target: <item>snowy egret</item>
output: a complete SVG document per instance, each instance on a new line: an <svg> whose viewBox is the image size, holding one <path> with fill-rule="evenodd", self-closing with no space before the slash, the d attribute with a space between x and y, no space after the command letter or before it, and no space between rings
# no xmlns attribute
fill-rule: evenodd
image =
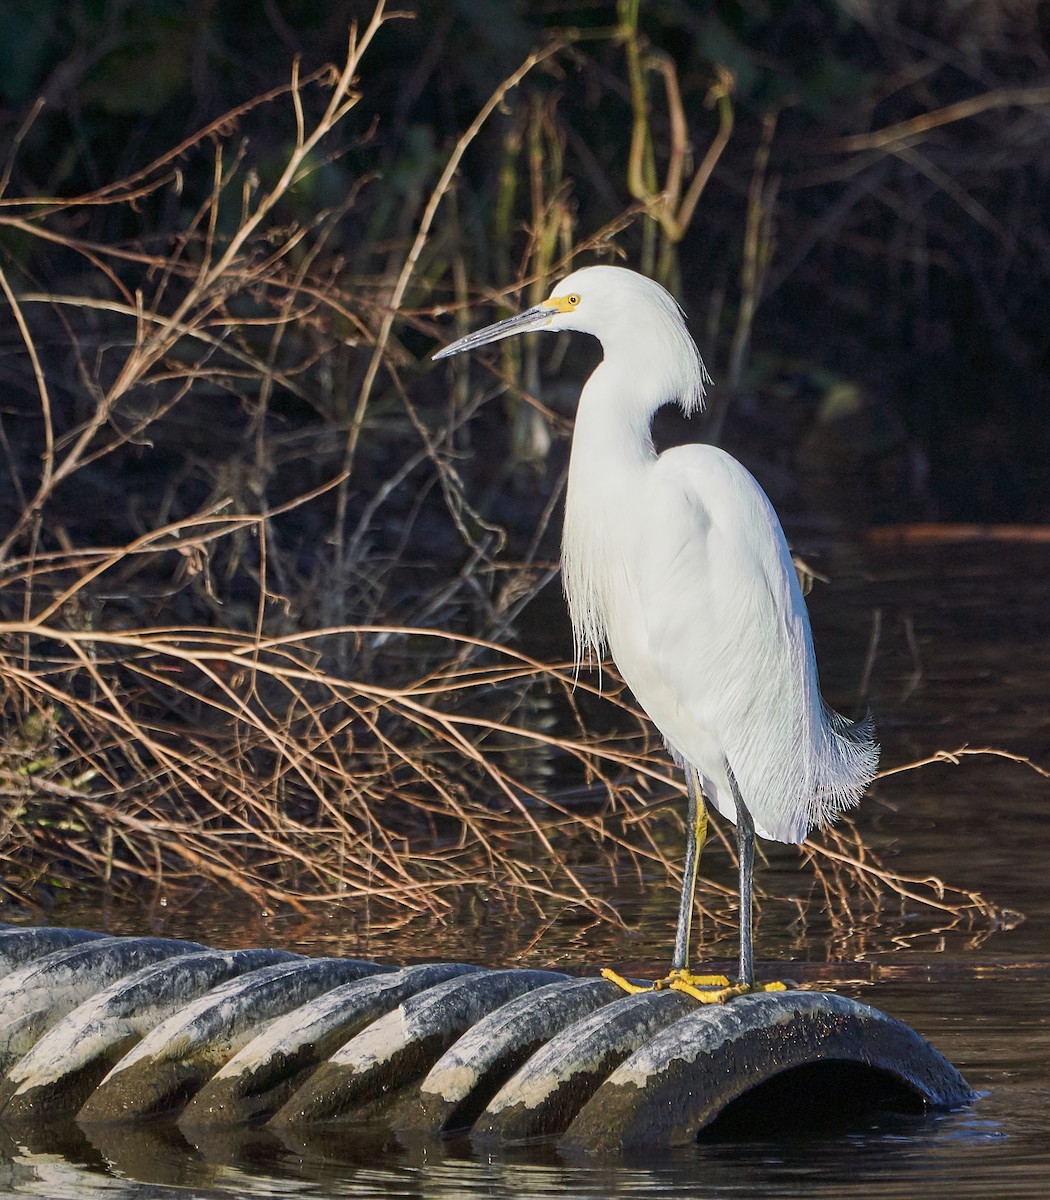
<svg viewBox="0 0 1050 1200"><path fill-rule="evenodd" d="M594 335L604 356L581 390L572 443L562 547L563 581L573 628L577 661L608 648L628 685L685 772L689 802L684 874L670 982L717 979L688 974L689 942L698 860L706 834L706 801L737 826L740 911L739 982L726 995L754 988L751 915L755 835L794 844L856 802L875 773L878 755L870 718L852 723L827 707L820 694L809 618L783 531L772 505L753 476L731 456L713 445L693 444L655 453L650 426L657 408L676 401L687 415L701 407L708 377L679 305L661 285L628 269L599 264L572 272L540 305L461 338L433 356L436 360L528 331L577 331Z"/></svg>

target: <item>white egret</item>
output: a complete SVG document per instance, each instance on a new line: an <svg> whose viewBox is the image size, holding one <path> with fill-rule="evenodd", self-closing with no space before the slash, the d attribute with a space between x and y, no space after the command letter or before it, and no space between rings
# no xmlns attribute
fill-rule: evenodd
<svg viewBox="0 0 1050 1200"><path fill-rule="evenodd" d="M820 694L809 619L784 534L770 500L750 473L730 455L713 445L691 444L656 454L649 426L658 407L676 401L687 414L701 407L708 376L679 306L662 286L630 270L601 264L577 270L558 284L548 299L520 314L461 338L433 356L436 360L527 331L578 331L596 336L604 357L582 388L572 441L562 548L562 568L578 663L590 651L600 660L605 647L687 778L689 814L684 877L670 981L701 981L687 970L698 857L706 834L706 802L736 824L739 862L740 914L739 983L719 997L754 988L751 915L755 835L794 844L856 802L874 775L878 756L871 720L850 722L827 707Z"/></svg>

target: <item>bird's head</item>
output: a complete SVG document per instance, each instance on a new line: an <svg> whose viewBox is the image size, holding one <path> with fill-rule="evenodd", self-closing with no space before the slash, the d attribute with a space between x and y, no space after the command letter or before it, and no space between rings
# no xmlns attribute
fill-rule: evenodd
<svg viewBox="0 0 1050 1200"><path fill-rule="evenodd" d="M612 355L666 375L663 400L677 399L688 412L700 405L707 377L699 353L686 327L683 312L672 296L655 281L628 269L607 265L599 265L578 269L557 284L547 299L519 314L462 337L432 356L436 360L477 348L517 334L534 331L576 331L591 334L600 340L607 358Z"/></svg>

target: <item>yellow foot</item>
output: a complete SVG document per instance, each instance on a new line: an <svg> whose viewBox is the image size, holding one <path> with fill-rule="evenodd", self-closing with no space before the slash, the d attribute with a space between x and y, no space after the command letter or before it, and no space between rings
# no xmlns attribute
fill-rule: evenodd
<svg viewBox="0 0 1050 1200"><path fill-rule="evenodd" d="M725 975L695 975L686 970L673 970L665 978L646 985L639 985L632 983L610 968L604 968L600 975L629 994L666 989L683 992L699 1002L706 1004L724 1003L737 996L754 993L785 991L789 985L779 981L753 984L732 984Z"/></svg>
<svg viewBox="0 0 1050 1200"><path fill-rule="evenodd" d="M665 985L674 990L683 992L702 1004L723 1004L738 996L756 993L786 991L788 986L784 983L777 981L748 984L729 984L727 979L724 986L716 987L706 984L699 986L680 977ZM695 977L702 979L711 977Z"/></svg>

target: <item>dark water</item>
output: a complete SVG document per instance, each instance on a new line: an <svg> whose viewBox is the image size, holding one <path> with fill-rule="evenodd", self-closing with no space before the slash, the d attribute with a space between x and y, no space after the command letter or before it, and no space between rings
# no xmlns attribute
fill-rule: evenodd
<svg viewBox="0 0 1050 1200"><path fill-rule="evenodd" d="M253 1133L188 1144L175 1131L158 1129L93 1144L74 1131L0 1139L0 1195L127 1198L248 1196L371 1197L855 1197L957 1200L1050 1196L1050 888L1048 884L1050 780L1005 753L1050 766L1050 547L981 542L944 547L836 548L811 558L833 581L810 597L825 689L838 704L852 704L862 686L878 720L885 768L964 748L997 752L965 755L881 780L857 819L868 844L897 872L979 891L998 906L999 920L963 919L891 900L875 915L858 907L855 922L792 917L791 895L806 896L812 885L793 852L775 853L760 878L770 897L758 921L758 958L807 984L825 984L903 1019L927 1037L957 1065L981 1097L970 1109L952 1114L868 1117L853 1127L761 1141L738 1138L626 1161L565 1158L551 1149L474 1156L467 1145L403 1145L383 1134L330 1148L284 1145ZM624 884L618 893L629 931L566 914L543 931L528 915L474 908L472 918L450 926L410 925L399 931L349 930L345 919L278 919L236 911L210 897L145 913L80 905L27 919L129 932L148 930L225 945L270 944L313 953L367 954L389 961L455 958L503 966L521 963L587 970L610 961L653 972L661 969L673 921L674 895L655 880L647 889ZM707 959L728 959L734 950L733 928L709 922L700 929Z"/></svg>

